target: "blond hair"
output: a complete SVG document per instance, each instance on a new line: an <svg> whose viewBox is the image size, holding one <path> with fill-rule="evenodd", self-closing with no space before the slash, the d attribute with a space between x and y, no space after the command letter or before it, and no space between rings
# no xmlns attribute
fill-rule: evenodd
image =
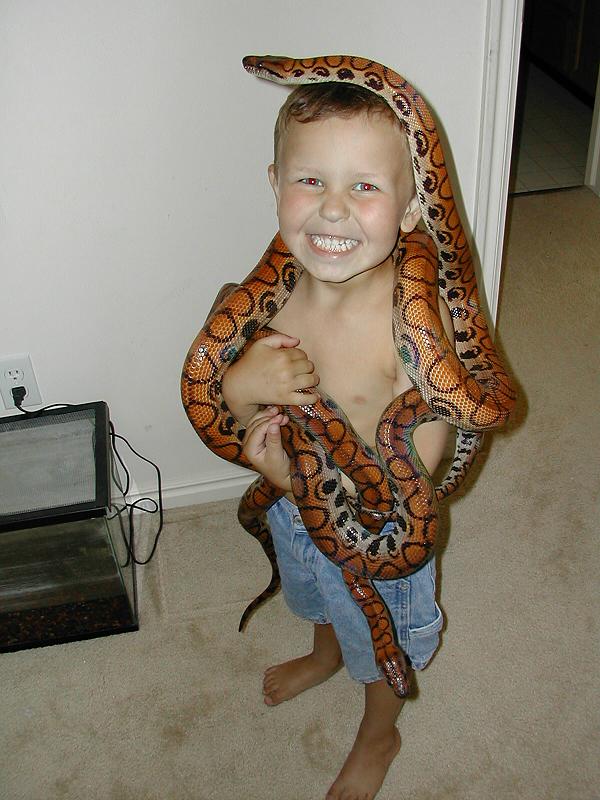
<svg viewBox="0 0 600 800"><path fill-rule="evenodd" d="M401 132L405 134L405 129L393 110L383 98L371 91L360 86L335 82L321 82L297 86L289 95L279 111L274 130L274 163L277 164L282 140L291 119L302 124L337 117L348 118L362 114L372 115L379 114L398 127ZM406 141L404 134L402 139Z"/></svg>

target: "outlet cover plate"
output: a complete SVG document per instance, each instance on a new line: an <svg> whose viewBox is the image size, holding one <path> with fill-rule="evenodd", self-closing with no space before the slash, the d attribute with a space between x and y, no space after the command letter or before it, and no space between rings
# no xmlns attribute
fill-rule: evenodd
<svg viewBox="0 0 600 800"><path fill-rule="evenodd" d="M0 357L0 392L6 410L12 410L16 409L12 393L12 388L23 385L26 389L26 394L22 406L34 406L43 404L30 357L28 354L16 354L11 356Z"/></svg>

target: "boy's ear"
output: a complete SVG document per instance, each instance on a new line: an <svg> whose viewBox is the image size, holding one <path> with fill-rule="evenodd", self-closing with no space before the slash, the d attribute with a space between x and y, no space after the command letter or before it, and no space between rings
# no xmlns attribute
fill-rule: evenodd
<svg viewBox="0 0 600 800"><path fill-rule="evenodd" d="M276 201L278 204L279 200L278 180L277 173L277 165L273 163L268 166L268 178L271 186L275 195Z"/></svg>
<svg viewBox="0 0 600 800"><path fill-rule="evenodd" d="M413 231L421 216L421 211L417 196L415 194L410 201L407 207L400 226L401 230L406 233Z"/></svg>

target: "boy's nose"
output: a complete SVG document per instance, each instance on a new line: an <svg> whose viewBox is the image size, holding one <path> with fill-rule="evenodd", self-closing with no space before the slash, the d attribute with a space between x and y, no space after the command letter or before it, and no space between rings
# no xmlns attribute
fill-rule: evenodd
<svg viewBox="0 0 600 800"><path fill-rule="evenodd" d="M330 222L335 222L343 220L347 218L349 214L348 204L342 192L326 191L322 196L322 200L320 208L320 216L324 219Z"/></svg>

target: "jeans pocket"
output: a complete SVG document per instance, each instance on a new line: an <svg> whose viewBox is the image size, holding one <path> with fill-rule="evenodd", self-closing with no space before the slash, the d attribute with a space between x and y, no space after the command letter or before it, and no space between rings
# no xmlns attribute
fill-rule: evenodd
<svg viewBox="0 0 600 800"><path fill-rule="evenodd" d="M408 638L409 642L408 653L414 669L423 669L427 664L433 655L439 644L439 633L443 625L443 615L437 603L435 605L436 615L434 620L430 623L424 626L415 628L409 628L408 633Z"/></svg>
<svg viewBox="0 0 600 800"><path fill-rule="evenodd" d="M311 569L314 567L315 561L319 557L319 552L313 543L299 514L295 512L291 521L291 549L296 559Z"/></svg>

